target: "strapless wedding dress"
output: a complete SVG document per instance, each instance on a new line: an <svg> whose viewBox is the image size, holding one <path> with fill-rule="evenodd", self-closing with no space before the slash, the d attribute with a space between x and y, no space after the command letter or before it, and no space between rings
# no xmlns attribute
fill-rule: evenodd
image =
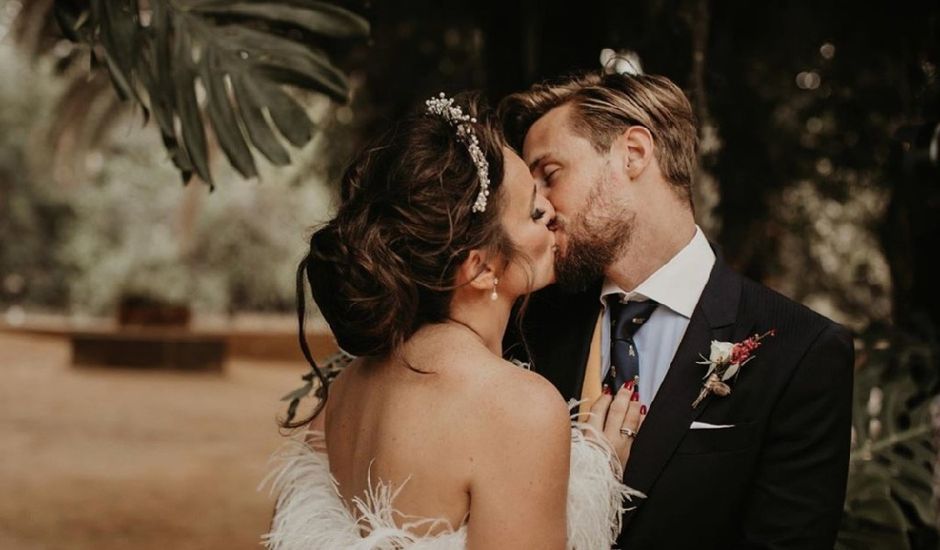
<svg viewBox="0 0 940 550"><path fill-rule="evenodd" d="M346 508L332 475L326 453L322 452L323 433L306 431L304 439L291 439L272 458L272 470L263 483L278 497L270 532L261 538L269 550L396 550L404 548L411 550L464 550L467 540L467 524L453 526L444 519L407 517L394 509L394 501L398 491L387 483L370 481L368 494L352 500L356 515ZM621 483L621 468L616 456L606 443L584 435L585 425L573 421L571 431L571 465L568 486L568 548L587 550L611 547L620 531L621 517L631 499L644 496ZM427 532L433 530L439 534L418 537L414 532Z"/></svg>
<svg viewBox="0 0 940 550"><path fill-rule="evenodd" d="M261 538L269 550L462 550L466 548L467 523L454 527L447 520L405 516L394 509L394 501L398 491L389 484L377 481L365 496L351 499L357 515L346 508L330 471L327 455L322 451L323 433L306 431L302 439L293 439L274 455L272 471L262 484L277 494L276 509L270 531ZM567 508L567 530L568 548L583 550L607 549L613 544L620 530L622 513L632 498L644 496L620 483L622 473L618 458L608 446L584 435L585 425L573 421L571 433L571 453ZM413 531L428 532L432 526L438 534L418 537Z"/></svg>

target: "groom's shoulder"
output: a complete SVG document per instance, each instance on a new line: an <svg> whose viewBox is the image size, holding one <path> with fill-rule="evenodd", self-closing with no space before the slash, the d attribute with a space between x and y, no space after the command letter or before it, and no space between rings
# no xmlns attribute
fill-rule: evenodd
<svg viewBox="0 0 940 550"><path fill-rule="evenodd" d="M790 298L778 291L745 276L739 275L741 282L741 298L740 309L754 315L770 318L785 319L793 319L812 326L834 324L835 322L805 305Z"/></svg>
<svg viewBox="0 0 940 550"><path fill-rule="evenodd" d="M777 329L778 333L798 336L809 343L821 337L830 337L838 340L851 342L851 331L842 325L819 312L743 275L739 275L741 282L741 301L738 308L744 316L761 325Z"/></svg>

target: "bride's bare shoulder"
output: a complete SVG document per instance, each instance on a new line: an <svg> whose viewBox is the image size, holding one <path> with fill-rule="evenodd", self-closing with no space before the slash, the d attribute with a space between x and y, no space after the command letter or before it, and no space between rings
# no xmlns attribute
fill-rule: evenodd
<svg viewBox="0 0 940 550"><path fill-rule="evenodd" d="M468 353L454 359L454 370L458 372L459 382L463 388L461 401L475 412L474 416L490 430L499 427L530 429L540 429L560 426L566 430L569 423L568 408L561 394L547 379L536 373L488 353Z"/></svg>
<svg viewBox="0 0 940 550"><path fill-rule="evenodd" d="M491 483L503 484L508 471L517 474L535 462L552 471L564 471L567 467L567 455L570 444L570 420L566 403L556 388L544 377L490 354L489 356L466 357L457 360L463 379L463 392L459 394L452 418L460 435L459 440L454 446L455 451L465 457L472 473L470 484L478 488Z"/></svg>
<svg viewBox="0 0 940 550"><path fill-rule="evenodd" d="M511 430L517 427L540 429L546 426L560 426L565 429L569 426L567 405L558 390L546 379L540 375L503 359L493 353L480 343L479 338L459 328L439 327L434 331L426 331L419 335L412 350L422 366L433 366L435 375L426 380L433 389L433 400L440 410L447 411L448 419L467 430L484 429L488 432L506 427Z"/></svg>

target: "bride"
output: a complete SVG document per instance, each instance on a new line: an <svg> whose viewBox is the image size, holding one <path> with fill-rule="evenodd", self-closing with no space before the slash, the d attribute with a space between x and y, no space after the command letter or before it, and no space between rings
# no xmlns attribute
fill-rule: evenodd
<svg viewBox="0 0 940 550"><path fill-rule="evenodd" d="M341 206L335 218L312 235L309 252L298 268L300 332L303 336L304 276L340 347L357 358L330 383L312 359L302 337L302 347L323 387L322 398L310 417L284 426L305 429L276 455L277 465L269 479L278 500L266 546L271 549L502 548L608 548L616 538L625 501L637 495L619 481L642 416L630 382L614 397L609 387L590 407L589 421L572 424L564 398L545 378L501 359L501 341L516 302L554 280L553 206L543 198L522 159L506 145L491 114L472 97L447 98L442 95L426 102L426 110L400 122L362 152L343 177Z"/></svg>

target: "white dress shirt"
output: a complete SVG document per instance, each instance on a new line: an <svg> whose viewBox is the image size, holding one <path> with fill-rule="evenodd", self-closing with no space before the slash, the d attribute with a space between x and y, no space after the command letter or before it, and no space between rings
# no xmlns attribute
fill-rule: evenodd
<svg viewBox="0 0 940 550"><path fill-rule="evenodd" d="M639 380L640 402L648 406L653 400L669 369L673 358L688 326L692 314L708 281L715 259L715 255L701 229L696 225L696 231L690 242L665 264L629 293L605 278L600 297L604 317L601 326L601 381L605 377L610 367L610 313L606 301L615 299L618 294L624 302L651 299L660 304L644 325L636 333L634 340L639 358Z"/></svg>

